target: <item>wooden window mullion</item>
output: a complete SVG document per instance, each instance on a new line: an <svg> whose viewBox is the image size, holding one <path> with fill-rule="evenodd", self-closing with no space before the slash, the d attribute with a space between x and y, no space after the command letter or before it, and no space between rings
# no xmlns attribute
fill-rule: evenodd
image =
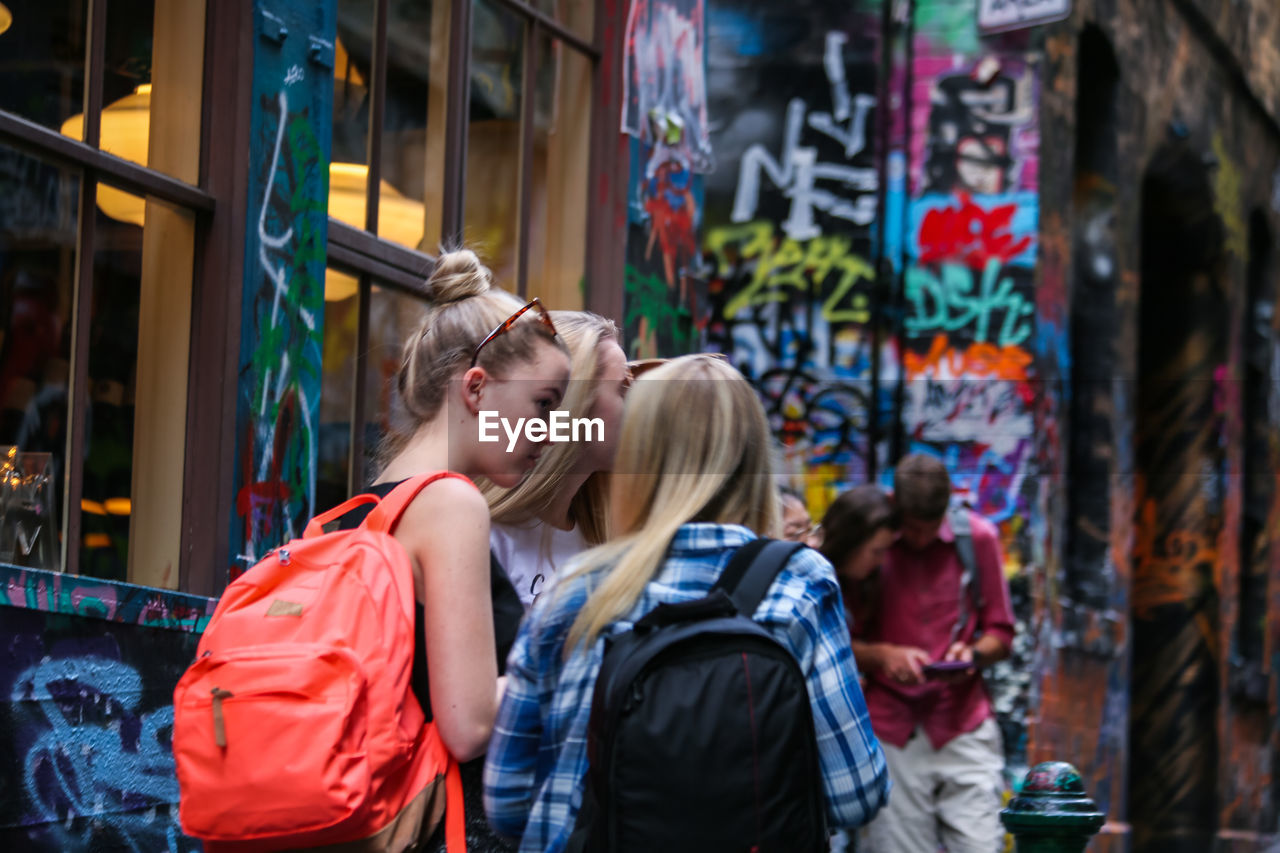
<svg viewBox="0 0 1280 853"><path fill-rule="evenodd" d="M525 34L521 110L519 179L520 183L517 230L517 292L521 298L527 298L533 182L533 159L534 155L536 98L536 80L538 61L539 22L535 19L526 23Z"/></svg>
<svg viewBox="0 0 1280 853"><path fill-rule="evenodd" d="M366 230L377 235L380 197L382 137L385 111L387 62L387 37L389 6L388 0L377 0L374 23L374 37L372 67L370 124L367 135L367 149L366 158L368 166L366 192Z"/></svg>
<svg viewBox="0 0 1280 853"><path fill-rule="evenodd" d="M68 392L69 407L66 451L64 459L64 518L66 534L63 543L63 570L70 574L79 574L82 521L83 469L89 377L88 365L89 335L92 312L94 274L97 178L92 171L82 174L79 207L79 233L71 347L72 369ZM93 149L99 146L100 136L107 7L107 0L89 0L89 38L86 47L86 76L84 98L84 142Z"/></svg>
<svg viewBox="0 0 1280 853"><path fill-rule="evenodd" d="M445 133L445 161L442 200L441 239L444 244L458 243L462 239L464 219L466 155L469 113L472 0L451 0L450 7L449 56L447 87L447 113Z"/></svg>
<svg viewBox="0 0 1280 853"><path fill-rule="evenodd" d="M363 492L367 479L365 468L365 432L367 380L372 285L370 276L366 273L359 276L357 311L357 334L353 361L354 377L351 410L351 430L348 471L348 497Z"/></svg>

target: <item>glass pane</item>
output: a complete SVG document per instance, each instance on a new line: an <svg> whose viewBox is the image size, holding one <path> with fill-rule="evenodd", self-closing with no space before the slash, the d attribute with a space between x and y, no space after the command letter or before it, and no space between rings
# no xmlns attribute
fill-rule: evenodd
<svg viewBox="0 0 1280 853"><path fill-rule="evenodd" d="M177 3L158 3L153 0L112 0L107 9L100 147L110 153L196 184L199 167L205 4L200 0ZM63 134L83 139L83 114L78 108L60 126Z"/></svg>
<svg viewBox="0 0 1280 853"><path fill-rule="evenodd" d="M104 185L99 190L96 214L92 310L88 341L89 396L85 420L80 571L83 575L116 580L128 580L128 551L132 505L133 444L139 312L143 257L141 217L123 217L124 208L141 211L146 205L143 199Z"/></svg>
<svg viewBox="0 0 1280 853"><path fill-rule="evenodd" d="M336 506L348 497L347 470L351 446L350 429L354 388L354 356L357 338L359 310L358 282L355 276L329 268L326 277L318 462L316 477L316 506L318 511Z"/></svg>
<svg viewBox="0 0 1280 853"><path fill-rule="evenodd" d="M580 309L583 305L584 274L592 86L591 63L587 57L558 42L544 41L539 48L540 63L537 86L538 108L535 112L535 134L529 263L529 294L541 296L549 305L559 309Z"/></svg>
<svg viewBox="0 0 1280 853"><path fill-rule="evenodd" d="M0 447L16 447L21 458L5 468L48 465L48 482L43 488L29 482L17 507L0 500L0 562L61 570L62 513L72 309L77 253L79 176L0 145Z"/></svg>
<svg viewBox="0 0 1280 853"><path fill-rule="evenodd" d="M393 433L402 435L406 428L402 408L399 404L396 380L400 368L404 343L421 323L426 302L420 298L375 285L371 291L369 341L369 349L366 355L365 450L364 483L375 480L381 469L380 453L386 436Z"/></svg>
<svg viewBox="0 0 1280 853"><path fill-rule="evenodd" d="M594 40L594 3L590 0L534 0L533 5L576 35L589 43Z"/></svg>
<svg viewBox="0 0 1280 853"><path fill-rule="evenodd" d="M0 110L9 111L49 128L60 128L68 118L82 111L87 0L4 0L10 14L9 27L0 33Z"/></svg>
<svg viewBox="0 0 1280 853"><path fill-rule="evenodd" d="M444 157L442 133L428 135L428 128L444 127L447 70L442 61L447 58L447 15L433 15L434 3L400 1L391 3L388 30L388 60L384 123L381 144L382 179L379 189L379 236L414 249L433 249L439 243L441 196Z"/></svg>
<svg viewBox="0 0 1280 853"><path fill-rule="evenodd" d="M366 224L367 150L371 101L369 86L371 74L374 4L371 0L340 0L337 4L337 38L335 46L333 125L329 206L329 215L355 228L364 229Z"/></svg>
<svg viewBox="0 0 1280 853"><path fill-rule="evenodd" d="M522 92L524 21L490 0L479 0L474 4L464 222L464 242L477 250L504 286L514 289L519 195L520 123Z"/></svg>

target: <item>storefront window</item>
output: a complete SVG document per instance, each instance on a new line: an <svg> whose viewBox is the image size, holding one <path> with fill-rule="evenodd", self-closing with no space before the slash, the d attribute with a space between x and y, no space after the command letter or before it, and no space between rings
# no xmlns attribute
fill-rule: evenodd
<svg viewBox="0 0 1280 853"><path fill-rule="evenodd" d="M444 162L442 134L430 132L444 126L447 94L445 87L448 30L446 16L433 14L434 3L426 2L401 2L391 2L387 41L386 103L381 142L382 175L377 233L384 238L412 249L434 252L440 238L441 175Z"/></svg>
<svg viewBox="0 0 1280 853"><path fill-rule="evenodd" d="M358 291L342 299L326 301L324 336L324 363L321 405L317 507L326 508L337 505L377 477L382 464L381 453L386 435L407 429L397 398L396 380L401 363L403 347L421 321L426 299L376 284L371 286L366 347L359 351L360 319ZM364 424L359 435L361 461L353 487L348 487L349 458L353 450L351 420L353 416L357 370L364 370Z"/></svg>
<svg viewBox="0 0 1280 853"><path fill-rule="evenodd" d="M101 185L95 223L91 322L88 340L88 401L86 406L81 510L82 520L80 574L112 580L128 580L135 414L140 294L143 260L143 228L138 223L117 219L103 211L103 196L144 209L145 199Z"/></svg>
<svg viewBox="0 0 1280 853"><path fill-rule="evenodd" d="M543 40L539 50L538 103L535 118L529 265L528 292L539 296L558 309L580 309L583 305L588 164L590 159L591 65L590 58L548 38Z"/></svg>
<svg viewBox="0 0 1280 853"><path fill-rule="evenodd" d="M518 257L521 145L520 125L523 88L525 22L494 0L476 0L473 6L470 99L467 144L464 243L480 252L503 286L515 290Z"/></svg>
<svg viewBox="0 0 1280 853"><path fill-rule="evenodd" d="M100 49L86 50L87 3L6 3L11 25L0 36L0 110L36 121L99 150L79 155L86 169L50 166L37 157L0 148L0 234L0 276L8 319L17 322L0 357L4 414L0 447L16 448L0 480L12 484L12 470L26 469L37 454L47 454L48 510L17 537L2 532L24 513L0 505L0 559L171 589L179 584L192 290L196 221L194 213L138 192L138 185L171 197L158 173L195 185L199 181L206 12L203 0L159 4L151 0L117 0L97 6L105 13ZM133 189L88 179L104 151L140 165ZM102 88L97 136L86 138L84 79L100 81ZM86 54L94 57L94 69L85 74Z"/></svg>
<svg viewBox="0 0 1280 853"><path fill-rule="evenodd" d="M532 3L536 8L583 40L588 42L593 38L594 16L594 3L590 0L536 0Z"/></svg>
<svg viewBox="0 0 1280 853"><path fill-rule="evenodd" d="M10 13L9 27L0 34L0 109L53 129L60 128L66 120L83 110L85 46L87 0L5 0L4 4Z"/></svg>
<svg viewBox="0 0 1280 853"><path fill-rule="evenodd" d="M0 145L0 447L6 468L29 469L34 465L48 474L45 486L27 483L16 505L0 495L0 563L60 569L63 502L72 308L77 260L78 206L80 183L77 174ZM9 456L9 448L16 448L16 456Z"/></svg>

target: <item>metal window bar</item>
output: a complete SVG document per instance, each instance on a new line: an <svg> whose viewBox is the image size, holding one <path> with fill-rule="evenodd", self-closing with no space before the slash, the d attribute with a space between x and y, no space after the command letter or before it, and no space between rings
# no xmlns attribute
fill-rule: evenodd
<svg viewBox="0 0 1280 853"><path fill-rule="evenodd" d="M538 66L538 52L539 22L536 18L527 22L525 28L521 110L519 179L520 183L517 234L517 291L521 299L527 298L533 183L533 168L535 132L536 88L536 78Z"/></svg>
<svg viewBox="0 0 1280 853"><path fill-rule="evenodd" d="M601 54L598 44L589 43L550 16L522 0L494 0L494 2L524 17L530 25L536 24L557 39L566 43L575 49L589 56L594 61L598 61ZM597 17L603 10L597 9Z"/></svg>
<svg viewBox="0 0 1280 853"><path fill-rule="evenodd" d="M348 475L348 497L363 492L367 479L365 469L365 437L367 378L367 356L369 348L369 330L372 286L370 274L360 274L358 281L357 312L357 333L353 366L355 372L351 405L351 430L349 446Z"/></svg>
<svg viewBox="0 0 1280 853"><path fill-rule="evenodd" d="M381 172L381 142L384 120L386 93L388 0L377 0L374 22L374 42L372 54L372 70L371 103L366 158L368 166L366 188L366 230L371 234L377 234L378 230Z"/></svg>
<svg viewBox="0 0 1280 853"><path fill-rule="evenodd" d="M89 380L88 371L89 328L92 312L94 272L97 176L92 172L86 172L81 179L78 228L79 232L71 350L72 368L68 396L70 409L64 470L65 483L63 516L66 532L63 544L63 570L69 574L79 574L82 521L81 503L83 492L83 455L86 427L85 422ZM100 141L100 114L102 105L107 6L106 0L90 0L88 14L89 36L86 47L86 76L84 96L84 145L96 149Z"/></svg>
<svg viewBox="0 0 1280 853"><path fill-rule="evenodd" d="M448 80L447 78L445 145L445 166L442 193L441 239L445 246L459 242L463 235L467 129L469 111L471 23L472 0L450 0Z"/></svg>
<svg viewBox="0 0 1280 853"><path fill-rule="evenodd" d="M149 196L200 213L211 213L216 202L205 190L98 149L101 106L94 114L85 113L85 141L76 140L11 113L0 111L0 141L55 163L83 170L86 176L105 181L128 192L144 197ZM96 81L86 81L86 103L90 92L97 91L96 99L100 101L102 83L100 74Z"/></svg>

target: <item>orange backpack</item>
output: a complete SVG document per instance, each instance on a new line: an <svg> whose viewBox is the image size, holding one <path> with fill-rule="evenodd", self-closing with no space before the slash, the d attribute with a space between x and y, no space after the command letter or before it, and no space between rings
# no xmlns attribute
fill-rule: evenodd
<svg viewBox="0 0 1280 853"><path fill-rule="evenodd" d="M462 788L458 768L410 688L415 641L414 586L410 558L391 533L404 510L423 488L449 472L408 479L383 499L363 494L311 520L302 536L277 549L227 587L199 643L198 656L175 688L173 747L181 795L179 814L184 833L206 841L205 850L268 851L339 844L350 850L401 851L416 843L424 820L430 826L439 818L443 780L447 845L450 853L465 850ZM325 533L323 527L367 502L377 504L359 528Z"/></svg>

